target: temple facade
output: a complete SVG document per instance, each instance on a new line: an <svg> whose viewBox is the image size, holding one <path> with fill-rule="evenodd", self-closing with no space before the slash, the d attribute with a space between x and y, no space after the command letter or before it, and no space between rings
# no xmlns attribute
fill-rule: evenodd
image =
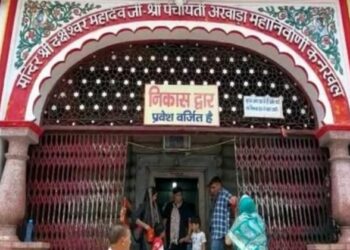
<svg viewBox="0 0 350 250"><path fill-rule="evenodd" d="M266 1L250 0L168 0L160 1L60 0L54 1L32 0L0 0L0 249L93 249L108 249L107 230L117 222L122 200L127 197L134 209L142 203L148 187L155 186L158 191L158 204L162 208L170 201L172 188L182 186L185 201L192 204L202 221L204 231L210 240L210 197L206 186L212 177L219 176L228 190L235 195L249 194L254 198L259 212L266 222L270 249L336 249L341 250L350 249L350 84L349 50L350 42L349 1L341 0ZM34 225L31 240L25 240L24 234L31 219Z"/></svg>

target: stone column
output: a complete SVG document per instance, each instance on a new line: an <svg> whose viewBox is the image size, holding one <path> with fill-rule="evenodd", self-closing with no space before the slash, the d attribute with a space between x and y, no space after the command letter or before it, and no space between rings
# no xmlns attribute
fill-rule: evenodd
<svg viewBox="0 0 350 250"><path fill-rule="evenodd" d="M24 219L26 207L26 162L28 159L28 149L30 144L34 144L38 142L38 135L34 133L28 128L4 128L0 130L0 136L8 141L8 151L5 155L6 161L0 183L0 242L12 242L19 241L16 232L17 227L22 221Z"/></svg>
<svg viewBox="0 0 350 250"><path fill-rule="evenodd" d="M332 215L337 222L341 227L341 236L338 243L345 244L350 244L350 157L349 153L350 137L350 131L328 131L319 139L321 147L329 147L331 171L331 187Z"/></svg>

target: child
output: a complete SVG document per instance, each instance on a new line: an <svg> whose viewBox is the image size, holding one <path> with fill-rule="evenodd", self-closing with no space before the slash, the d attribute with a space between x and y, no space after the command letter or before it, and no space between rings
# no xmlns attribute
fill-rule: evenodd
<svg viewBox="0 0 350 250"><path fill-rule="evenodd" d="M205 233L200 230L200 219L199 217L195 217L191 219L191 228L192 232L191 237L192 246L192 250L205 250L205 248L206 238Z"/></svg>
<svg viewBox="0 0 350 250"><path fill-rule="evenodd" d="M152 243L152 250L164 250L163 238L165 237L165 232L164 227L161 223L157 223L155 226L154 230L155 232L155 237Z"/></svg>

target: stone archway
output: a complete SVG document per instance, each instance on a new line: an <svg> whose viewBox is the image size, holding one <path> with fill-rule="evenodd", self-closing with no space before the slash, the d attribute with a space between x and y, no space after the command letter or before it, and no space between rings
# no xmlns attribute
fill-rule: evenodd
<svg viewBox="0 0 350 250"><path fill-rule="evenodd" d="M297 77L305 76L303 87L313 101L318 117L318 122L322 121L326 124L330 124L336 121L343 121L347 119L349 111L346 98L341 86L332 80L327 78L329 74L333 74L331 69L327 65L320 53L303 39L302 35L294 34L300 38L296 47L279 33L274 34L264 28L253 21L260 19L274 23L274 20L253 12L242 11L251 18L243 20L244 25L239 21L228 23L218 18L208 18L209 6L197 6L192 8L201 8L206 17L204 23L201 17L194 20L191 16L185 16L180 20L175 21L165 14L156 20L142 14L139 19L135 19L124 22L120 20L98 21L95 26L89 26L77 37L70 40L68 44L49 55L49 59L45 59L45 64L41 61L38 53L34 54L32 58L24 69L30 69L35 71L35 78L30 81L23 78L23 73L17 77L16 85L27 89L27 91L18 91L14 88L10 98L12 102L16 102L25 107L13 111L11 104L7 110L7 114L2 113L7 120L19 120L24 119L30 121L37 119L34 114L34 103L39 100L41 95L46 94L40 88L49 88L54 83L49 79L58 75L52 75L53 70L62 63L68 66L71 61L68 56L78 50L82 51L79 57L93 52L86 45L95 41L101 41L110 34L117 34L119 41L162 39L168 39L172 36L166 36L166 33L173 34L174 39L213 40L244 45L269 56L265 48L275 47L276 62L282 65L284 60L289 57L291 59L285 68ZM95 20L96 16L102 15L102 11L85 16L84 22ZM117 42L113 38L109 41L98 42L97 47L101 48ZM147 8L148 4L135 7L126 7L138 9ZM177 30L186 30L187 35L177 33ZM279 23L281 31L289 28ZM330 73L321 75L325 68L329 69ZM80 21L69 25L81 26ZM36 70L35 62L39 64L40 71ZM253 44L254 38L261 44ZM231 8L239 13L243 10ZM316 69L322 66L321 71ZM310 46L306 52L306 46ZM58 36L55 34L52 39Z"/></svg>
<svg viewBox="0 0 350 250"><path fill-rule="evenodd" d="M61 126L66 127L103 126L119 128L117 126L143 127L144 89L146 84L176 85L216 85L219 90L219 101L221 118L220 127L252 128L280 129L282 125L287 129L297 129L311 130L316 128L321 121L317 120L321 106L313 107L314 103L308 98L304 88L281 67L271 60L256 53L239 47L199 41L175 42L162 43L149 41L148 43L127 43L106 48L96 52L85 58L71 68L63 75L59 79L49 95L43 93L42 100L46 99L45 106L41 108L38 101L38 114L43 113L38 119L43 126ZM283 119L253 118L244 117L243 96L262 96L283 97Z"/></svg>
<svg viewBox="0 0 350 250"><path fill-rule="evenodd" d="M310 76L300 67L295 65L295 63L288 55L282 54L274 46L261 44L259 40L253 37L249 38L245 38L240 35L235 33L228 35L220 31L215 31L208 33L202 29L198 29L190 31L184 28L177 28L172 31L163 28L159 28L152 31L148 30L140 30L135 33L128 31L123 32L118 35L117 41L113 35L108 35L104 37L98 42L93 41L86 44L81 51L74 51L68 55L64 63L58 64L51 73L52 77L47 78L41 85L40 89L34 88L30 98L28 107L32 107L32 109L27 109L26 115L28 119L33 119L40 124L41 113L46 99L49 93L55 85L58 80L67 70L84 57L97 51L97 50L120 41L120 43L131 42L137 43L157 40L170 41L176 41L180 42L186 40L190 37L193 41L223 45L233 46L237 45L259 53L265 56L279 65L299 82L299 87L307 94L311 102L317 118L318 126L322 123L328 123L333 121L331 107L327 100L324 92L319 92L320 85L316 85L312 82L317 81L314 76ZM217 43L219 37L221 42Z"/></svg>
<svg viewBox="0 0 350 250"><path fill-rule="evenodd" d="M238 129L247 128L251 134L258 128L279 130L281 124L300 133L313 131L317 126L315 119L308 119L316 115L310 100L292 77L273 61L263 56L243 48L226 44L205 43L201 41L188 41L184 43L179 41L167 42L150 41L146 43L132 43L118 44L98 51L81 60L61 76L55 86L47 96L40 121L43 126L57 130L71 128L83 130L88 134L100 129L111 130L120 126L128 126L132 134L132 128L142 127L142 114L143 88L145 83L158 84L179 84L218 85L222 110L221 129L237 127ZM328 167L324 153L319 148L314 138L287 138L268 136L262 137L236 137L237 143L229 150L236 155L230 159L232 168L236 167L243 181L238 183L238 193L249 192L256 193L259 206L268 220L269 235L279 235L271 241L271 248L280 249L293 249L293 243L302 248L309 242L324 240L329 241L332 236L329 213L329 199L323 189L324 182L328 177ZM34 193L29 203L41 208L42 203L36 201L40 191L33 185L40 176L35 175L46 169L51 177L41 192L51 193L50 186L59 181L62 190L67 181L56 180L55 169L64 169L58 163L40 164L40 159L35 159L35 155L46 149L52 154L58 150L56 146L62 142L60 152L70 148L75 152L76 148L86 148L77 139L68 140L70 131L59 134L55 141L45 139L50 138L52 132L47 132L43 137L44 142L53 142L49 146L41 144L36 147L37 153L32 156L31 168L40 170L32 171L28 192ZM292 113L296 115L277 122L270 119L252 120L243 117L240 97L244 95L283 95L285 102L284 116L288 117ZM151 157L153 162L141 157L139 167L138 178L134 173L130 183L138 183L137 191L143 190L148 177L147 168L160 164L165 165L161 157ZM193 167L195 162L203 166L203 159L212 166L215 158L196 157L180 163L184 167ZM75 173L78 179L68 183L74 188L74 181L99 185L101 181L92 178L87 181L70 165L70 173ZM320 197L322 220L310 219L309 208L318 213L320 207L314 206L314 195ZM313 175L314 184L311 189L303 179L294 178L293 175ZM83 201L77 204L86 207L92 207L88 201L90 193L76 194ZM40 233L45 237L43 228L56 232L50 225L50 215L46 215ZM308 231L316 228L329 229L330 233L313 235ZM61 190L55 199L64 207L70 206L62 197ZM303 119L298 120L305 105L309 107ZM61 231L70 230L71 225L62 223ZM60 160L70 163L72 157L63 155ZM97 168L104 160L103 154L99 160L95 158ZM72 239L63 237L67 246L71 245ZM287 187L295 188L297 195L287 191ZM305 203L306 207L294 207L294 203ZM79 152L73 155L73 161L79 161ZM295 228L303 229L302 234L294 234ZM85 231L80 228L80 239L85 237ZM305 217L305 220L290 219L294 216ZM261 183L255 180L262 175L265 179ZM168 168L175 168L170 158ZM54 244L61 239L49 238ZM311 229L303 224L314 223ZM276 220L275 210L281 213ZM103 139L102 147L108 147ZM294 242L288 235L293 233ZM87 152L94 156L94 150ZM287 105L293 106L289 112ZM313 163L311 170L306 168ZM94 217L100 219L98 212ZM91 190L91 196L96 194ZM321 177L316 179L319 172ZM217 168L209 170L215 172ZM232 182L237 180L228 179Z"/></svg>
<svg viewBox="0 0 350 250"><path fill-rule="evenodd" d="M8 97L10 105L1 109L8 110L8 114L2 113L3 117L8 121L34 121L38 124L40 124L39 118L43 110L43 106L50 91L59 77L78 60L86 55L90 54L94 51L89 49L89 45L96 44L102 48L112 44L117 34L118 42L123 42L133 41L135 35L139 35L136 40L145 40L144 31L150 35L145 38L149 40L162 38L167 39L171 38L166 34L173 34L175 40L187 40L190 36L195 40L204 40L208 41L219 40L226 43L240 43L261 52L262 54L266 53L281 65L297 79L300 77L302 83L300 87L307 93L316 111L317 117L318 125L348 120L348 104L346 98L340 97L340 101L332 99L330 95L331 88L326 89L327 84L317 72L308 62L286 43L261 32L249 28L221 22L197 20L186 21L172 20L165 18L156 23L154 20L143 19L142 22L131 22L114 25L88 32L76 38L59 51L55 51L54 57L44 62L42 67L31 84L33 84L27 92L22 90L14 89L12 97ZM115 29L110 38L110 44L105 40L106 44L100 42L111 33L109 29ZM344 120L339 119L342 114L344 116ZM69 56L75 54L76 58ZM122 34L126 36L118 36Z"/></svg>

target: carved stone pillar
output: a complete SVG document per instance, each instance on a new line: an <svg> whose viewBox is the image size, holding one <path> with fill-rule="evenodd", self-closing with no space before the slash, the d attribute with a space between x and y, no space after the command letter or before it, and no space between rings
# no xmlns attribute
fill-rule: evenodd
<svg viewBox="0 0 350 250"><path fill-rule="evenodd" d="M38 141L38 136L28 129L21 129L9 128L7 129L2 129L0 133L1 137L7 139L9 144L8 152L5 155L6 161L2 177L0 183L0 241L18 241L16 234L17 225L22 221L25 215L26 189L26 162L28 158L28 154L27 154L29 145Z"/></svg>
<svg viewBox="0 0 350 250"><path fill-rule="evenodd" d="M6 161L0 184L0 249L38 249L39 245L44 246L44 249L48 249L48 244L36 243L20 243L16 233L17 226L24 220L26 205L26 162L28 159L28 149L30 144L38 143L38 135L27 128L2 128L0 131L0 136L8 141L8 151L5 155Z"/></svg>
<svg viewBox="0 0 350 250"><path fill-rule="evenodd" d="M333 217L341 227L341 235L338 244L322 245L316 245L308 246L308 250L319 249L326 249L324 250L332 249L343 250L350 249L350 176L350 157L349 153L350 135L350 131L329 131L322 136L319 140L321 146L329 148L330 157L329 159L331 167L331 189L332 215Z"/></svg>
<svg viewBox="0 0 350 250"><path fill-rule="evenodd" d="M349 186L350 178L350 157L349 153L350 135L350 131L330 131L323 135L320 139L321 146L326 146L329 148L331 169L331 175L332 191L331 195L332 205L332 215L341 226L341 236L338 243L350 243L350 184Z"/></svg>

